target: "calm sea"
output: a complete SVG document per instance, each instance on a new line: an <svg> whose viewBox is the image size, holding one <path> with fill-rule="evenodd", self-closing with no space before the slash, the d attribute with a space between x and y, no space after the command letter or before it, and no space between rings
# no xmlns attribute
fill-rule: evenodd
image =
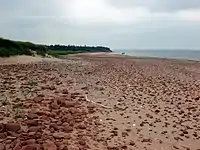
<svg viewBox="0 0 200 150"><path fill-rule="evenodd" d="M120 53L125 53L127 55L133 56L150 57L164 58L181 59L192 60L196 60L200 61L200 49L199 51L197 50L114 50L114 52L118 53L122 54Z"/></svg>

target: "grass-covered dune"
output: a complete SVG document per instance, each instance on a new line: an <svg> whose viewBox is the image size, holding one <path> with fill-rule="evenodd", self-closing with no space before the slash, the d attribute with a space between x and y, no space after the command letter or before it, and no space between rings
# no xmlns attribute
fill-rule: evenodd
<svg viewBox="0 0 200 150"><path fill-rule="evenodd" d="M45 54L47 49L46 48L44 45L33 44L33 43L28 42L14 41L6 39L0 38L0 56L3 57L7 57L17 55L32 55L32 52L30 51L34 51L39 55L43 55Z"/></svg>
<svg viewBox="0 0 200 150"><path fill-rule="evenodd" d="M30 42L14 41L8 39L0 38L0 57L7 57L17 55L33 55L33 52L35 52L39 55L45 56L43 55L47 54L51 55L55 57L56 57L60 55L65 55L78 53L89 52L112 52L110 49L110 48L99 46L96 47L92 46L85 46L63 45L47 45L35 44Z"/></svg>
<svg viewBox="0 0 200 150"><path fill-rule="evenodd" d="M48 49L47 54L55 57L59 57L61 55L67 55L71 54L84 53L81 51L73 51L59 50L49 50Z"/></svg>

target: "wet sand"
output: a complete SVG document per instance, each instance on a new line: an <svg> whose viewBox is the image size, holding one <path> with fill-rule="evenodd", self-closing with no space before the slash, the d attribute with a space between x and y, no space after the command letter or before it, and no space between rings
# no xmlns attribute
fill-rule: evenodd
<svg viewBox="0 0 200 150"><path fill-rule="evenodd" d="M195 61L142 58L144 59L111 54L97 53L95 54L83 54L66 56L62 61L44 61L34 62L27 64L8 64L0 65L0 137L0 149L42 149L54 150L59 149L68 150L121 150L125 149L130 150L174 150L178 149L183 150L200 150L200 63Z"/></svg>

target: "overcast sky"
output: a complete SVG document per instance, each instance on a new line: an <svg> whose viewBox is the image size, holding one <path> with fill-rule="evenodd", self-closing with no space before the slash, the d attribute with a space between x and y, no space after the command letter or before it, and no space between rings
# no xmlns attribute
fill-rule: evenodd
<svg viewBox="0 0 200 150"><path fill-rule="evenodd" d="M200 0L31 0L0 0L0 36L6 38L17 40L21 40L30 41L38 43L51 44L64 44L87 45L103 45L111 47L113 49L121 49L125 48L132 49L136 48L143 49L200 49Z"/></svg>

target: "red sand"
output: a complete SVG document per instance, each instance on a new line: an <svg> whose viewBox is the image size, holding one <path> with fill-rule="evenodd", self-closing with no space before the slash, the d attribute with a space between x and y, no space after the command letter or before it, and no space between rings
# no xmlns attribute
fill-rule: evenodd
<svg viewBox="0 0 200 150"><path fill-rule="evenodd" d="M163 59L142 59L110 54L101 54L90 55L86 54L68 56L66 61L47 61L37 62L30 64L0 65L0 128L0 150L7 149L42 149L54 150L58 149L62 150L119 150L123 149L132 150L141 150L145 149L150 150L173 150L177 149L184 150L196 150L200 149L200 81L200 63L192 61L169 60Z"/></svg>

